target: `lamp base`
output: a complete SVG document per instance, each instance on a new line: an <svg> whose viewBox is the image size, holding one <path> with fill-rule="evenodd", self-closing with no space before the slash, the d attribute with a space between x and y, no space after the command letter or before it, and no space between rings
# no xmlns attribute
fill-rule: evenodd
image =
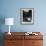
<svg viewBox="0 0 46 46"><path fill-rule="evenodd" d="M9 35L12 35L10 34L12 33L8 32Z"/></svg>

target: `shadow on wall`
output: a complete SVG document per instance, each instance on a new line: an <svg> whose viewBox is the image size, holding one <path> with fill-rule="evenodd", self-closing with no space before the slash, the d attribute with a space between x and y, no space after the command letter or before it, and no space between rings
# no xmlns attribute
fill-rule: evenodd
<svg viewBox="0 0 46 46"><path fill-rule="evenodd" d="M4 33L2 31L2 26L5 22L5 17L4 16L0 16L0 46L3 46L3 35Z"/></svg>
<svg viewBox="0 0 46 46"><path fill-rule="evenodd" d="M5 23L5 17L4 16L0 16L0 34L2 31L1 32L2 25L6 24Z"/></svg>
<svg viewBox="0 0 46 46"><path fill-rule="evenodd" d="M4 40L3 33L0 33L0 46L4 46L3 43L3 38Z"/></svg>

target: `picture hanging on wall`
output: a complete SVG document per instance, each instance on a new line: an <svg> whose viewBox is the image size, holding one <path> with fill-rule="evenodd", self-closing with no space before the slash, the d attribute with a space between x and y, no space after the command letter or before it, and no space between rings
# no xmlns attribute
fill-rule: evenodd
<svg viewBox="0 0 46 46"><path fill-rule="evenodd" d="M34 24L34 8L20 8L20 20L21 24Z"/></svg>

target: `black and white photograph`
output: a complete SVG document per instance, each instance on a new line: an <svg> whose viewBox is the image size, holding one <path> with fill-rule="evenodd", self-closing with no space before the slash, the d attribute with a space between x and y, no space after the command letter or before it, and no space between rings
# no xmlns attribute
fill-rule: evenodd
<svg viewBox="0 0 46 46"><path fill-rule="evenodd" d="M22 8L20 9L20 13L21 17L20 15L21 19L21 24L33 24L34 22L34 8Z"/></svg>

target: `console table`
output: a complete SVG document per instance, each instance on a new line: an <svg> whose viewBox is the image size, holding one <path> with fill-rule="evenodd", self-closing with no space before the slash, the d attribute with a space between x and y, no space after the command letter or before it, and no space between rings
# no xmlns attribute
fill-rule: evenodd
<svg viewBox="0 0 46 46"><path fill-rule="evenodd" d="M8 35L6 31L4 34L4 46L43 46L43 35L39 32L34 32L32 33L37 33L39 35L28 35L24 34L27 32L11 32L11 35Z"/></svg>

